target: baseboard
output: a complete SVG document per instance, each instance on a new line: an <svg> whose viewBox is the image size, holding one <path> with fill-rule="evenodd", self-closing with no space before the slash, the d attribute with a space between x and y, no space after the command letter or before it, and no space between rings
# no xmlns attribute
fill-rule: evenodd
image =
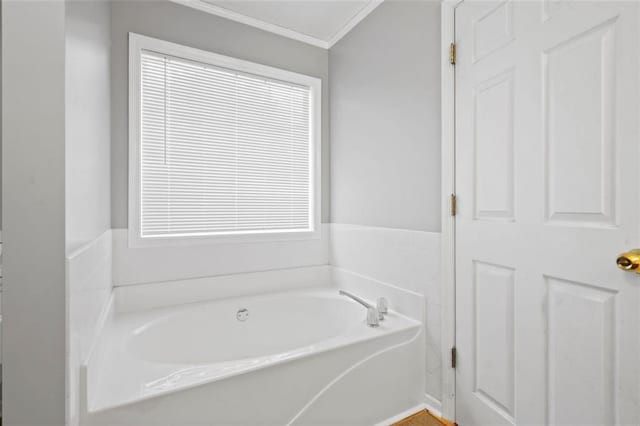
<svg viewBox="0 0 640 426"><path fill-rule="evenodd" d="M401 412L376 424L376 426L390 426L422 410L427 410L431 414L439 418L445 422L453 424L452 422L442 418L441 407L441 403L430 395L425 394L425 402L417 405L411 408Z"/></svg>
<svg viewBox="0 0 640 426"><path fill-rule="evenodd" d="M425 400L425 406L428 411L435 415L439 417L443 417L442 414L442 405L441 401L438 400L432 396L428 394L424 394Z"/></svg>
<svg viewBox="0 0 640 426"><path fill-rule="evenodd" d="M427 406L423 402L413 407L384 420L376 424L375 426L389 426L419 411L426 409L428 410Z"/></svg>

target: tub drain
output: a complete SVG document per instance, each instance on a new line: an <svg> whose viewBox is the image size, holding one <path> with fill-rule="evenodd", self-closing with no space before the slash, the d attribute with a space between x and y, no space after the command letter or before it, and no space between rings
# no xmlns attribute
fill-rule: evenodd
<svg viewBox="0 0 640 426"><path fill-rule="evenodd" d="M249 313L248 309L247 309L244 308L237 311L236 317L238 321L245 321L248 319Z"/></svg>

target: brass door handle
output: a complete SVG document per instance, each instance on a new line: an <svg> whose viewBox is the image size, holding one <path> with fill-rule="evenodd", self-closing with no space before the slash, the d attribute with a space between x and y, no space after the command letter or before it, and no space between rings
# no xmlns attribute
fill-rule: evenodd
<svg viewBox="0 0 640 426"><path fill-rule="evenodd" d="M640 249L633 249L618 256L616 263L619 268L626 271L631 271L640 274Z"/></svg>

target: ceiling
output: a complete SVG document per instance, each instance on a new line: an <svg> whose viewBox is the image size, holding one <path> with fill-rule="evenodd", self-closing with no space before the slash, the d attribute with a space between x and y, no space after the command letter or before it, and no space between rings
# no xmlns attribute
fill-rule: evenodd
<svg viewBox="0 0 640 426"><path fill-rule="evenodd" d="M172 0L197 9L269 31L287 37L323 48L329 48L345 35L383 1L381 0Z"/></svg>

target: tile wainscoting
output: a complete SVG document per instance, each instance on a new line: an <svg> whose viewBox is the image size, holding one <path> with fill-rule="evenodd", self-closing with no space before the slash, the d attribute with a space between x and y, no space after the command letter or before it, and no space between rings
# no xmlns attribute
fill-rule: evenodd
<svg viewBox="0 0 640 426"><path fill-rule="evenodd" d="M150 247L134 248L128 246L128 229L113 229L113 276L115 285L119 286L235 274L323 265L328 264L328 225L323 223L321 235L319 239L247 243L198 244L183 246Z"/></svg>
<svg viewBox="0 0 640 426"><path fill-rule="evenodd" d="M414 317L421 317L425 324L425 356L426 382L425 387L426 399L431 408L439 411L442 398L441 319L441 282L440 278L441 250L441 233L334 223L330 225L329 240L329 261L333 268L333 281L338 285L362 292L365 297L373 299L381 295L388 297L398 311ZM422 303L418 308L415 303ZM416 315L418 309L421 316Z"/></svg>
<svg viewBox="0 0 640 426"><path fill-rule="evenodd" d="M100 325L100 320L111 296L112 288L112 230L107 230L97 238L67 255L66 260L67 312L68 334L67 341L68 361L67 402L67 424L72 425L78 424L79 404L80 367L87 357Z"/></svg>
<svg viewBox="0 0 640 426"><path fill-rule="evenodd" d="M124 312L158 308L176 305L260 294L327 286L331 285L331 273L329 265L314 266L235 274L134 285L117 286L114 291L115 311Z"/></svg>

